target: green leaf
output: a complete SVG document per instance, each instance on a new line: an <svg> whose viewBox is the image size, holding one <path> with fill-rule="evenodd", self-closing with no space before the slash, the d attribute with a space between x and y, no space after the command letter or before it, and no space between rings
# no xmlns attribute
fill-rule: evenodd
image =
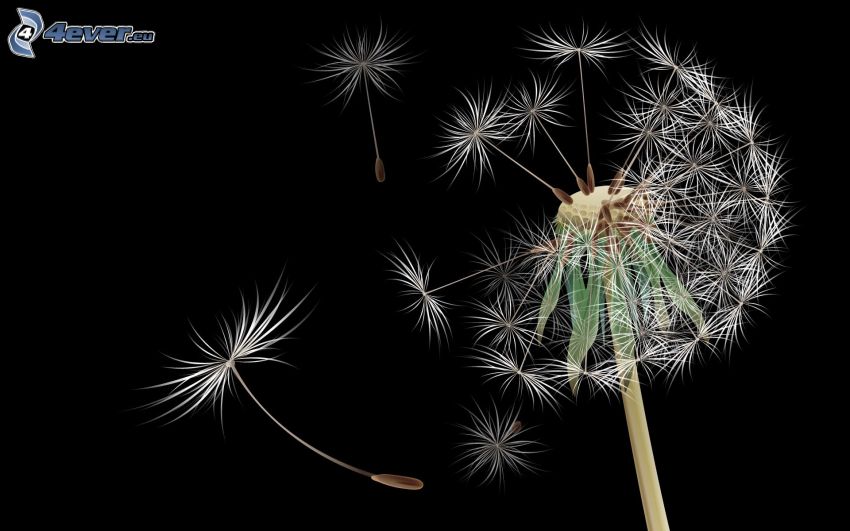
<svg viewBox="0 0 850 531"><path fill-rule="evenodd" d="M700 308L678 277L668 266L656 248L651 244L642 241L639 236L633 234L632 239L645 250L646 263L650 268L652 275L659 277L662 281L674 304L689 317L699 329L704 325L704 319Z"/></svg>
<svg viewBox="0 0 850 531"><path fill-rule="evenodd" d="M699 329L704 325L704 319L701 310L675 273L672 272L655 250L656 257L655 261L658 265L659 274L675 305L687 315Z"/></svg>
<svg viewBox="0 0 850 531"><path fill-rule="evenodd" d="M568 346L567 357L571 363L567 368L567 377L574 395L577 390L578 379L577 368L582 366L590 349L597 338L600 320L602 284L601 273L595 259L589 258L588 280L585 288L580 267L576 266L571 268L568 277L571 306L571 317L572 331Z"/></svg>
<svg viewBox="0 0 850 531"><path fill-rule="evenodd" d="M542 336L549 318L556 308L560 294L562 283L563 267L558 263L550 278L541 303L536 330L538 341L542 341Z"/></svg>
<svg viewBox="0 0 850 531"><path fill-rule="evenodd" d="M556 308L559 299L562 286L563 268L563 261L567 250L564 244L566 235L568 228L564 225L556 221L556 234L560 242L555 265L549 280L541 303L536 330L536 334L539 343L542 341L543 333L549 318Z"/></svg>
<svg viewBox="0 0 850 531"><path fill-rule="evenodd" d="M574 307L586 298L585 291L585 286L581 269L578 265L572 265L568 267L567 273L568 289L569 302L571 309Z"/></svg>

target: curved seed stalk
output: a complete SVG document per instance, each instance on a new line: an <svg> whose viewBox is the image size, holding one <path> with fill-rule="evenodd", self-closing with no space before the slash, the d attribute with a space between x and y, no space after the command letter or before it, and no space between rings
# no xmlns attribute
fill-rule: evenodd
<svg viewBox="0 0 850 531"><path fill-rule="evenodd" d="M360 475L368 477L381 484L395 488L406 490L418 490L423 488L424 484L421 480L412 477L389 474L376 474L351 465L332 456L320 450L307 442L295 434L279 421L276 417L272 415L253 393L244 380L239 372L233 366L232 371L236 378L250 397L256 404L275 424L296 441L319 456L337 465Z"/></svg>

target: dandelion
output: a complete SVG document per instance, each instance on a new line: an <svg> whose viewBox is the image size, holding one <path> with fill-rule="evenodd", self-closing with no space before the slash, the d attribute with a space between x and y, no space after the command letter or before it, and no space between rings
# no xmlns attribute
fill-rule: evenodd
<svg viewBox="0 0 850 531"><path fill-rule="evenodd" d="M476 403L474 409L467 409L469 420L468 424L459 426L465 439L458 446L460 453L456 463L461 463L465 478L469 479L477 475L482 476L481 484L496 481L503 487L506 471L517 474L527 471L538 471L530 457L543 451L542 443L526 437L531 428L523 425L519 420L519 411L512 407L504 414L500 414L495 408L495 403L492 411L486 412Z"/></svg>
<svg viewBox="0 0 850 531"><path fill-rule="evenodd" d="M784 158L780 142L768 136L752 94L742 92L713 72L715 68L647 30L641 31L630 46L641 69L641 78L627 86L625 104L614 111L613 122L622 131L615 139L620 151L609 184L597 186L590 163L588 120L582 61L600 67L604 61L626 55L624 37L584 29L577 35L549 30L530 35L530 51L558 66L577 58L588 168L586 180L578 175L552 132L561 127L566 94L554 77L532 77L531 85L514 89L504 101L488 92L465 96L466 113L452 112L457 119L446 124L440 153L448 156L448 167L458 173L465 164L479 175L482 167L491 170L487 157L498 152L548 187L560 201L557 213L541 224L521 215L502 250L494 243L476 271L430 292L482 277L488 302L471 304L475 349L474 366L483 371L484 380L541 403L553 404L566 394L618 394L622 397L648 530L669 530L656 470L641 392L641 380L657 376L678 377L707 355L718 355L737 343L775 278L791 220L790 208L784 197ZM542 134L576 180L576 191L570 194L541 179L511 153L533 145ZM493 299L492 275L509 263L514 283ZM496 135L460 118L483 110ZM468 155L467 146L475 146L475 155Z"/></svg>
<svg viewBox="0 0 850 531"><path fill-rule="evenodd" d="M167 395L150 403L147 407L166 408L153 421L164 419L173 422L202 409L211 407L222 413L226 393L235 394L239 386L260 409L284 432L306 448L334 464L388 486L409 490L419 490L424 484L415 478L390 474L376 474L351 465L320 450L297 435L276 418L260 401L245 381L238 368L243 365L273 362L289 365L273 353L276 345L288 338L309 317L309 313L293 323L296 313L306 300L306 296L287 309L284 303L289 290L278 282L265 302L257 291L256 304L250 305L243 296L240 311L229 320L222 318L219 323L220 335L216 340L209 340L193 329L192 341L199 351L198 359L187 360L170 358L178 364L172 368L182 375L166 382L148 387L148 389L167 389Z"/></svg>
<svg viewBox="0 0 850 531"><path fill-rule="evenodd" d="M362 86L365 93L375 149L375 175L378 182L384 182L386 175L383 161L380 155L371 98L370 88L385 96L393 97L393 92L400 89L396 79L403 68L411 63L414 57L402 51L409 41L398 34L391 34L381 25L375 36L364 30L353 35L347 32L332 45L316 48L326 61L314 70L323 76L318 80L330 80L337 83L332 100L342 99L345 106Z"/></svg>

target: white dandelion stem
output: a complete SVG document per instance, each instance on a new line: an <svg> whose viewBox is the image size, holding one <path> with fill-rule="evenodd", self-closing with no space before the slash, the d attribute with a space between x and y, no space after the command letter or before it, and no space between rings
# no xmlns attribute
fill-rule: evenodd
<svg viewBox="0 0 850 531"><path fill-rule="evenodd" d="M544 180L537 175L525 166L512 157L493 142L485 137L480 137L485 141L492 147L512 162L538 181L549 189L549 190L554 191L556 187L554 187Z"/></svg>
<svg viewBox="0 0 850 531"><path fill-rule="evenodd" d="M374 144L375 146L376 158L380 158L377 138L375 125L371 103L370 93L369 88L369 84L364 76L364 81L367 103L370 119L373 137Z"/></svg>
<svg viewBox="0 0 850 531"><path fill-rule="evenodd" d="M584 122L584 128L586 143L587 164L590 165L589 136L586 107L585 92L583 77L582 57L581 52L579 52L578 61L580 76L580 87L582 99L583 118Z"/></svg>
<svg viewBox="0 0 850 531"><path fill-rule="evenodd" d="M356 467L331 456L318 449L302 439L290 430L271 414L252 392L234 365L231 370L248 394L262 411L279 427L291 437L310 450L318 455L335 464L361 475L372 478L375 474Z"/></svg>
<svg viewBox="0 0 850 531"><path fill-rule="evenodd" d="M491 265L483 269L479 270L450 282L426 291L427 294L432 294L438 291L465 281L512 262L533 253L531 251L527 251L516 256L514 256L501 262Z"/></svg>
<svg viewBox="0 0 850 531"><path fill-rule="evenodd" d="M644 136L639 143L635 145L632 151L627 159L627 163L623 171L623 175L627 175L633 165L641 154L641 151L646 144L646 138L648 137Z"/></svg>
<svg viewBox="0 0 850 531"><path fill-rule="evenodd" d="M669 531L669 527L652 449L649 430L644 407L637 371L633 370L630 378L622 384L622 394L631 447L637 475L644 513L648 531Z"/></svg>
<svg viewBox="0 0 850 531"><path fill-rule="evenodd" d="M539 122L541 128L546 135L549 140L560 156L576 179L580 179L576 172L567 159L542 122Z"/></svg>

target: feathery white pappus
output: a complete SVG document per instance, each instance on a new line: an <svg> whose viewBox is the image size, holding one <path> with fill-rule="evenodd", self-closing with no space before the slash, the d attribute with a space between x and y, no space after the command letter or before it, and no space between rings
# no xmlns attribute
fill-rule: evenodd
<svg viewBox="0 0 850 531"><path fill-rule="evenodd" d="M391 269L394 274L393 280L398 281L405 289L400 293L406 297L410 297L415 300L403 309L408 312L414 312L418 310L419 314L417 325L428 332L429 342L433 336L438 345L449 334L448 321L444 311L448 304L433 294L433 291L428 289L431 266L424 267L420 264L412 250L406 249L402 244L398 244L398 251L394 253L387 253L386 257L391 265Z"/></svg>
<svg viewBox="0 0 850 531"><path fill-rule="evenodd" d="M240 312L233 314L231 319L221 318L219 322L219 337L214 340L206 339L193 327L192 341L200 353L199 361L173 358L179 365L170 368L179 371L185 375L145 389L168 389L167 394L143 407L154 408L165 407L166 411L153 418L150 422L162 419L173 422L206 407L217 408L223 422L223 401L227 390L234 393L240 387L264 413L282 430L300 444L330 462L384 485L405 490L420 490L424 484L416 478L391 474L376 474L351 465L320 450L297 435L277 419L258 399L239 372L239 365L271 362L285 363L273 352L278 343L288 338L311 315L311 310L293 323L294 315L309 297L309 293L291 306L284 305L289 288L280 286L279 278L269 297L263 300L256 290L256 302L252 305L242 296Z"/></svg>
<svg viewBox="0 0 850 531"><path fill-rule="evenodd" d="M457 445L459 453L456 463L460 465L465 478L470 479L479 475L482 484L495 481L504 486L505 477L508 472L516 474L540 471L532 462L531 456L545 451L544 446L536 440L528 438L531 427L526 427L518 420L519 410L513 406L503 414L497 410L494 403L491 410L485 411L476 403L473 409L466 409L469 418L467 423L459 426L464 440Z"/></svg>
<svg viewBox="0 0 850 531"><path fill-rule="evenodd" d="M331 80L337 83L332 100L341 99L346 106L359 88L370 86L385 96L395 97L394 92L401 90L396 78L400 75L403 69L412 63L414 56L403 51L409 40L398 34L390 34L385 27L380 26L375 34L363 29L353 34L348 31L331 45L316 47L317 52L324 58L326 62L312 69L322 75L318 80Z"/></svg>
<svg viewBox="0 0 850 531"><path fill-rule="evenodd" d="M240 311L229 319L223 317L219 319L220 336L215 339L204 338L192 325L192 343L198 348L199 360L188 360L169 357L178 364L169 368L180 372L183 376L147 388L167 388L169 392L165 396L150 403L149 407L164 406L168 409L150 421L165 419L169 423L206 407L216 408L221 416L224 397L227 391L233 391L237 365L273 362L291 365L279 359L280 354L272 354L275 346L289 337L309 316L309 312L294 323L288 322L307 299L306 295L290 308L281 308L289 291L287 286L281 287L279 280L267 299L263 302L257 290L255 304L250 304L242 295Z"/></svg>

